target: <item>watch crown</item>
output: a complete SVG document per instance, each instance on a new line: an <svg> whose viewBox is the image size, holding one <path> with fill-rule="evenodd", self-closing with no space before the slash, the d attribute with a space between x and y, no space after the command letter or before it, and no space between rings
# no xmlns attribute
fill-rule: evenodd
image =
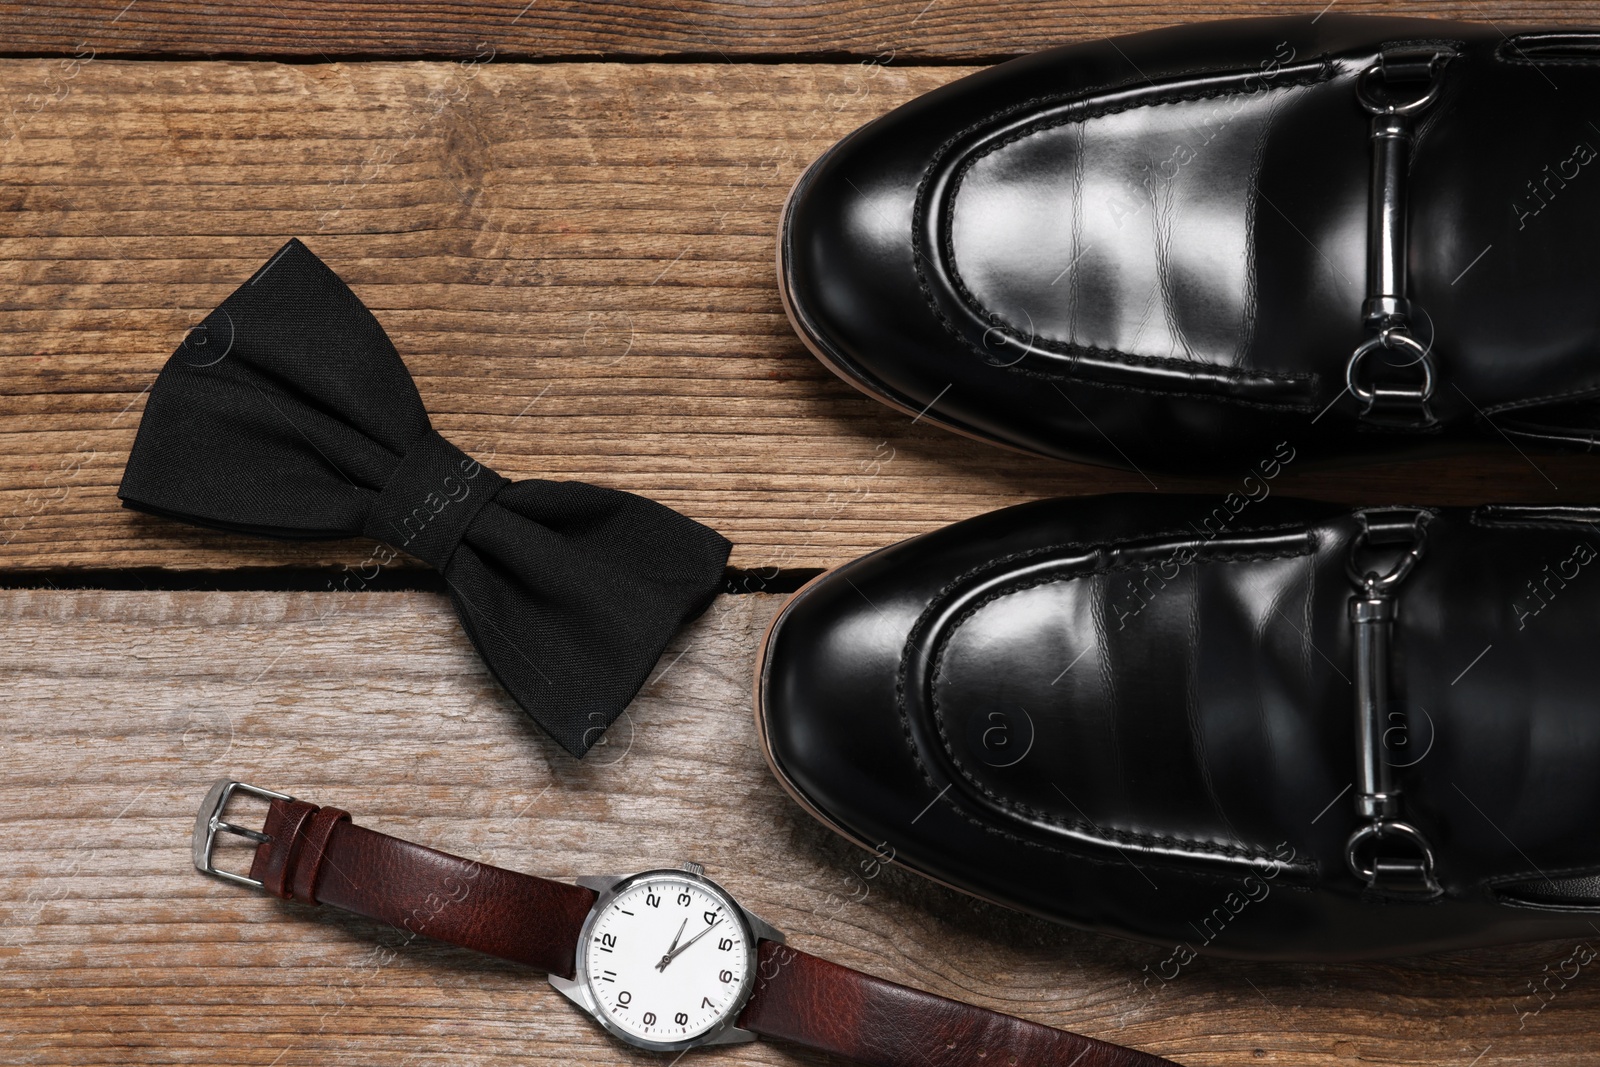
<svg viewBox="0 0 1600 1067"><path fill-rule="evenodd" d="M699 876L704 875L705 868L701 864L691 861L685 861L682 865L682 869L689 873Z"/></svg>

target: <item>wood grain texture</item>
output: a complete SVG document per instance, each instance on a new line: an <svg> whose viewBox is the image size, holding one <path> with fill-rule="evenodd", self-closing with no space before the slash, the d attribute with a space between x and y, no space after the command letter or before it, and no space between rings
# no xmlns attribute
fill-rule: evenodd
<svg viewBox="0 0 1600 1067"><path fill-rule="evenodd" d="M854 0L482 0L473 4L435 0L290 0L266 6L238 0L198 5L153 0L10 0L0 4L0 47L12 52L71 54L90 48L103 55L234 55L332 57L354 54L374 56L627 57L691 56L725 58L816 56L868 58L893 56L898 62L993 60L1063 43L1203 19L1297 14L1313 17L1332 5L1326 0L1225 0L1177 5L1153 0L888 0L867 4ZM1598 21L1572 0L1336 0L1339 12L1411 15L1530 24L1586 25Z"/></svg>
<svg viewBox="0 0 1600 1067"><path fill-rule="evenodd" d="M779 205L794 178L835 139L881 112L966 72L962 69L832 65L136 62L0 60L0 96L13 108L0 154L0 569L147 567L202 568L359 563L370 545L284 545L199 531L120 510L114 495L150 382L185 332L292 235L302 235L374 309L412 369L440 432L511 477L575 478L646 494L717 528L735 542L733 564L748 568L825 566L976 513L1042 496L1157 488L1227 493L1245 476L1174 480L1039 460L968 441L898 414L833 378L796 340L780 308L772 264ZM1370 503L1593 499L1600 490L1600 463L1581 457L1528 460L1509 449L1485 456L1319 472L1290 466L1275 491Z"/></svg>
<svg viewBox="0 0 1600 1067"><path fill-rule="evenodd" d="M561 878L695 859L802 949L908 984L1169 1056L1191 1067L1331 1067L1349 1064L1559 1067L1591 1063L1600 1014L1600 974L1592 964L1539 999L1528 988L1559 971L1576 946L1550 942L1385 964L1310 966L1195 960L1168 982L1149 980L1169 951L1070 931L964 897L892 866L873 875L868 854L838 839L792 804L768 773L751 720L749 684L757 641L779 598L726 596L669 649L644 693L587 761L566 758L500 693L468 646L443 598L425 594L277 594L0 592L7 633L0 654L6 713L0 721L0 1060L8 1064L242 1064L313 1067L353 1064L609 1064L665 1062L622 1050L548 988L540 974L334 913L285 903L196 874L188 856L194 809L210 781L224 774L352 810L360 823L487 862ZM696 1054L719 1064L822 1063L787 1049L759 1044Z"/></svg>

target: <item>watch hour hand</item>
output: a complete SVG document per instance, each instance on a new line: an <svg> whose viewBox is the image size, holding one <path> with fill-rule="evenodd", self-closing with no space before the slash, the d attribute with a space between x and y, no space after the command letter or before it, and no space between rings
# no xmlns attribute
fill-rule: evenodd
<svg viewBox="0 0 1600 1067"><path fill-rule="evenodd" d="M680 927L675 935L671 944L666 952L656 966L657 970L664 970L674 956L680 939L687 923L687 916L680 923Z"/></svg>

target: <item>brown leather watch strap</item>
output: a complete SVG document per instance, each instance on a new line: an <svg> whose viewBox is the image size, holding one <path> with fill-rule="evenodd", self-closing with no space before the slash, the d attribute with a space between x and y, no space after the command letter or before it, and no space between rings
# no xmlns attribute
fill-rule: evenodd
<svg viewBox="0 0 1600 1067"><path fill-rule="evenodd" d="M272 800L263 832L269 839L257 846L250 875L276 896L312 904L326 904L424 935L570 978L574 972L577 941L596 894L589 889L518 873L449 855L355 825L347 812L294 800Z"/></svg>
<svg viewBox="0 0 1600 1067"><path fill-rule="evenodd" d="M736 1025L763 1036L785 1040L877 1067L966 1067L974 1063L1001 1067L1175 1067L1166 1059L888 982L765 939L759 945L758 976L753 994Z"/></svg>

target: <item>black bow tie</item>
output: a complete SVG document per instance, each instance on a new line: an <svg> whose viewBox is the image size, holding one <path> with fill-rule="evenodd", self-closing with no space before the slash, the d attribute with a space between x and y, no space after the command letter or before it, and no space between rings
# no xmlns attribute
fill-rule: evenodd
<svg viewBox="0 0 1600 1067"><path fill-rule="evenodd" d="M674 631L705 608L719 587L730 544L717 533L643 497L577 482L508 481L463 453L433 430L411 376L376 319L334 272L294 239L192 331L163 369L151 393L118 495L127 507L225 530L286 539L375 538L417 557L443 573L467 635L512 697L569 752L581 757L636 694Z"/></svg>

